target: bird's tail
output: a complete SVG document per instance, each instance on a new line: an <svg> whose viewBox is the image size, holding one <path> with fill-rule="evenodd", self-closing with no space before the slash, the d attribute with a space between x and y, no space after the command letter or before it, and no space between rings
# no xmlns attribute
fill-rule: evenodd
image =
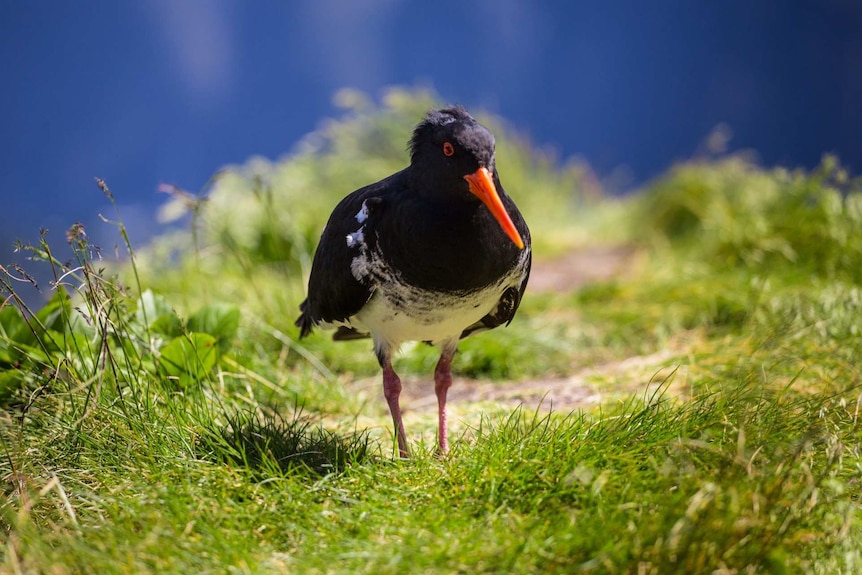
<svg viewBox="0 0 862 575"><path fill-rule="evenodd" d="M308 311L308 301L307 299L299 305L301 313L295 322L295 325L300 328L300 340L310 334L314 326L314 323Z"/></svg>

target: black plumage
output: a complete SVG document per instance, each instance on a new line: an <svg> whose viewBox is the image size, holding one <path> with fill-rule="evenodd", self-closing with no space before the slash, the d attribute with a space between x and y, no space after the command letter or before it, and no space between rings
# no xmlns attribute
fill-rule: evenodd
<svg viewBox="0 0 862 575"><path fill-rule="evenodd" d="M440 421L439 450L447 450L445 399L451 380L449 366L459 339L476 332L509 323L515 315L527 284L531 262L530 233L524 219L500 183L495 164L495 138L461 106L430 111L415 129L410 144L411 163L406 169L347 195L335 208L323 232L312 264L307 300L300 305L301 313L297 323L304 338L316 326L337 328L335 340L372 336L377 357L384 371L384 393L391 409L401 456L408 454L398 402L401 384L391 367L391 356L402 341L418 340L440 345L442 352L435 374Z"/></svg>

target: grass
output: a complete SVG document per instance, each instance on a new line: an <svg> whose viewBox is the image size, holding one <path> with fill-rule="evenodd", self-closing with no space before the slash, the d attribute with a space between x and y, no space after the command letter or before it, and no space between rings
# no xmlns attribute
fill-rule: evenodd
<svg viewBox="0 0 862 575"><path fill-rule="evenodd" d="M37 311L18 298L12 277L27 281L23 271L4 267L0 315L1 573L500 573L856 573L862 568L860 390L862 237L857 226L860 186L829 159L813 174L759 168L733 158L677 166L642 192L624 201L582 196L578 168L560 169L501 124L494 126L500 142L511 142L502 180L534 222L537 258L591 246L586 232L595 231L595 241L625 243L637 254L619 277L564 292L530 292L512 327L465 340L454 366L456 373L490 381L563 377L589 370L588 384L603 400L571 411L508 407L493 401L454 403L452 454L442 459L433 455L435 411L407 413L415 458L396 459L376 366L367 342L334 344L323 334L299 343L293 321L314 240L333 198L389 170L404 153L397 141L429 96L394 91L380 108L349 92L346 118L328 123L279 165L255 163L223 173L204 197L172 196L194 214L188 229L136 252L120 223L118 232L130 258L126 267L109 270L78 225L67 233L68 251L52 247L45 238L27 253L54 272L54 298ZM396 367L404 375L428 379L437 356L420 344L405 350ZM324 191L297 211L298 193L318 188ZM645 361L639 373L619 366L632 357ZM519 192L530 181L538 182L533 196ZM226 205L248 217L227 218ZM374 155L361 142L378 141Z"/></svg>

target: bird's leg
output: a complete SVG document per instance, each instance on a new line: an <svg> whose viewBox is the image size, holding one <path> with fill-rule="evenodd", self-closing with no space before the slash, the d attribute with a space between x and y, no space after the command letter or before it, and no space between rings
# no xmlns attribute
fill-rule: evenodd
<svg viewBox="0 0 862 575"><path fill-rule="evenodd" d="M439 360L436 366L434 375L435 381L435 390L438 402L438 445L437 452L442 455L448 453L448 438L446 404L448 389L452 386L451 367L451 363L456 349L455 345L448 344L443 346L442 352Z"/></svg>
<svg viewBox="0 0 862 575"><path fill-rule="evenodd" d="M400 457L405 458L409 458L409 453L399 403L399 397L402 389L402 385L398 376L393 369L390 359L386 358L381 362L383 365L383 383L384 395L388 404L395 428L395 432L399 450Z"/></svg>

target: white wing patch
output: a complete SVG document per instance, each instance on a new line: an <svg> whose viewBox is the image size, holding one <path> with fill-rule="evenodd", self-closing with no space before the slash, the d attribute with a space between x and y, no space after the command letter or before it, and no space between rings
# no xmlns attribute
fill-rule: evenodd
<svg viewBox="0 0 862 575"><path fill-rule="evenodd" d="M360 247L364 241L364 232L363 234L364 227L360 227L360 229L353 233L347 234L346 239L346 243L348 248Z"/></svg>
<svg viewBox="0 0 862 575"><path fill-rule="evenodd" d="M356 219L358 223L362 224L368 219L369 213L368 208L366 204L367 200L364 200L362 204L359 212L355 215L355 219Z"/></svg>
<svg viewBox="0 0 862 575"><path fill-rule="evenodd" d="M367 220L369 216L369 210L365 200L362 204L360 210L356 213L355 218L360 225L360 227L354 233L347 234L346 239L347 248L358 248L362 250L364 247L364 224Z"/></svg>

